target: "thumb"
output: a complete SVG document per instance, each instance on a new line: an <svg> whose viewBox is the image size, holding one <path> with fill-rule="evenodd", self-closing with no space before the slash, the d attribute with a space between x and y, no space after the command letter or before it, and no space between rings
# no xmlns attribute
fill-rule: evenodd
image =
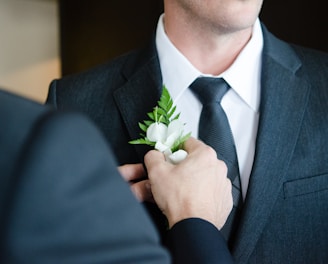
<svg viewBox="0 0 328 264"><path fill-rule="evenodd" d="M152 167L157 166L160 164L166 163L165 162L165 158L164 154L159 151L155 150L150 150L152 151L147 152L144 158L145 166L148 168L146 169L151 169Z"/></svg>
<svg viewBox="0 0 328 264"><path fill-rule="evenodd" d="M184 144L184 150L188 152L189 153L193 152L196 149L203 145L205 145L204 143L199 140L195 139L194 137L190 137Z"/></svg>

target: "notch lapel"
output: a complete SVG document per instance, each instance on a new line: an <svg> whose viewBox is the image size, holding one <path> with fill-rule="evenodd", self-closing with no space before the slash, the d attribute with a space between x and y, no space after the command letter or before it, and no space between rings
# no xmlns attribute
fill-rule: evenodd
<svg viewBox="0 0 328 264"><path fill-rule="evenodd" d="M150 48L149 46L142 55L142 60L132 65L126 65L123 71L123 75L126 80L125 84L114 92L114 99L123 119L131 140L140 138L140 129L137 123L149 118L146 113L152 111L160 97L162 90L162 80L159 63L155 46L153 43ZM145 145L135 145L136 150L141 161L143 161L145 153L151 148Z"/></svg>
<svg viewBox="0 0 328 264"><path fill-rule="evenodd" d="M296 144L309 94L309 89L310 85L304 80L297 77L296 74L301 65L300 61L292 49L286 44L280 41L267 32L265 28L263 29L265 46L263 52L262 81L260 117L256 146L256 152L245 203L239 227L233 248L233 254L237 263L243 263L247 261L254 250L267 222L278 195L281 190L284 178Z"/></svg>

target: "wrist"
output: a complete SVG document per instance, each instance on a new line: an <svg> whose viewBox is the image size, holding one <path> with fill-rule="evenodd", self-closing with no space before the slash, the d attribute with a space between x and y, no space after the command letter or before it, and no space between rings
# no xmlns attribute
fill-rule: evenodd
<svg viewBox="0 0 328 264"><path fill-rule="evenodd" d="M217 225L215 216L206 210L193 210L195 211L189 210L182 210L184 211L179 210L179 212L175 213L171 213L167 215L167 217L169 228L170 229L176 224L184 220L189 219L200 219L208 222L215 226Z"/></svg>

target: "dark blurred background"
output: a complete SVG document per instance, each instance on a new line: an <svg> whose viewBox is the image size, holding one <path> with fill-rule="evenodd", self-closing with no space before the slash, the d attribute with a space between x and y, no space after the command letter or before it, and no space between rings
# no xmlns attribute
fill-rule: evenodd
<svg viewBox="0 0 328 264"><path fill-rule="evenodd" d="M84 70L113 58L130 50L142 46L154 32L159 16L163 10L162 0L140 0L136 1L128 0L60 0L60 14L62 73L66 75ZM260 18L272 33L284 40L301 45L328 52L328 21L326 11L326 0L301 1L297 0L264 0L263 6Z"/></svg>

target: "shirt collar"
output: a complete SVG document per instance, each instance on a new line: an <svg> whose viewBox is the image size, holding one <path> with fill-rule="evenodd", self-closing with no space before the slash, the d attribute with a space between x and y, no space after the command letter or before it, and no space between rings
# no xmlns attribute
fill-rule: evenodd
<svg viewBox="0 0 328 264"><path fill-rule="evenodd" d="M174 101L177 101L186 88L187 89L194 80L201 74L188 60L172 43L169 39L165 32L164 25L164 14L162 14L159 19L157 27L156 36L156 45L158 53L162 75L163 80L163 84L167 87Z"/></svg>
<svg viewBox="0 0 328 264"><path fill-rule="evenodd" d="M260 96L261 57L263 46L263 37L259 19L257 19L254 25L253 30L252 37L232 65L224 72L219 76L224 78L235 92L256 112L258 112ZM162 14L159 19L156 34L156 43L163 80L163 84L167 87L174 101L177 102L183 93L198 76L204 75L191 64L188 60L171 42L165 32L164 27L164 14Z"/></svg>

